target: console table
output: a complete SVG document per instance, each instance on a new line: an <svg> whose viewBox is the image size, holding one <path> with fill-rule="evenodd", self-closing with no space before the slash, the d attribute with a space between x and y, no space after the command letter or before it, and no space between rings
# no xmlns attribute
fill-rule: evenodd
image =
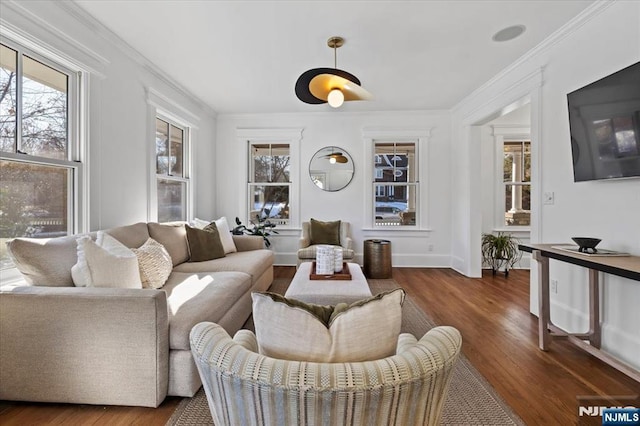
<svg viewBox="0 0 640 426"><path fill-rule="evenodd" d="M601 341L599 271L637 281L640 281L640 256L590 256L553 247L563 244L521 244L518 249L531 253L533 259L537 261L538 267L539 321L539 348L544 351L548 350L552 338L565 338L572 343L639 382L640 382L640 371L624 363L600 349ZM585 333L569 333L552 324L550 317L549 258L555 260L588 268L589 272L589 331Z"/></svg>

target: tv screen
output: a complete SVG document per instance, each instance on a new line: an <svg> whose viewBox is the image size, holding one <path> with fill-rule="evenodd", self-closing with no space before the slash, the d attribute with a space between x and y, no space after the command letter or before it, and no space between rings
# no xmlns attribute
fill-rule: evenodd
<svg viewBox="0 0 640 426"><path fill-rule="evenodd" d="M567 95L568 103L574 178L574 182L605 179L640 177L640 61L617 72L570 93Z"/></svg>

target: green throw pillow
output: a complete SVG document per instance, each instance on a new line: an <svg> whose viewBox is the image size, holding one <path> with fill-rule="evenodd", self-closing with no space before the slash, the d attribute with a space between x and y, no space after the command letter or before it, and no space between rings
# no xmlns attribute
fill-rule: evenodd
<svg viewBox="0 0 640 426"><path fill-rule="evenodd" d="M340 245L340 233L341 221L324 222L313 219L310 220L310 237L311 245L323 244L332 245Z"/></svg>
<svg viewBox="0 0 640 426"><path fill-rule="evenodd" d="M224 247L223 246L215 223L211 223L202 230L185 225L190 255L190 262L200 262L225 257Z"/></svg>

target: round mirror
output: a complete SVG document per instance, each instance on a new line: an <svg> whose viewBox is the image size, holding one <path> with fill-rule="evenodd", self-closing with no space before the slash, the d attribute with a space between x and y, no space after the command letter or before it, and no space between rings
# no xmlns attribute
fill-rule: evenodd
<svg viewBox="0 0 640 426"><path fill-rule="evenodd" d="M326 191L338 191L344 188L351 182L354 172L354 166L352 158L345 150L335 146L328 146L317 151L312 158L309 165L309 174L312 181L319 188Z"/></svg>

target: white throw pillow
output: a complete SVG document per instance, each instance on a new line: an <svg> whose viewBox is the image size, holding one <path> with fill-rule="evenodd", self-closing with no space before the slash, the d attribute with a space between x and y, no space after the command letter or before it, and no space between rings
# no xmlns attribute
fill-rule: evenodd
<svg viewBox="0 0 640 426"><path fill-rule="evenodd" d="M77 247L78 261L71 269L71 274L75 286L123 288L142 288L137 258L133 251L103 231L98 231L95 243L88 235L77 239Z"/></svg>
<svg viewBox="0 0 640 426"><path fill-rule="evenodd" d="M357 362L381 359L395 354L400 330L405 290L397 289L348 305L342 304L332 307L308 304L269 293L252 293L253 305L253 315L259 351L263 355L278 359L315 362Z"/></svg>
<svg viewBox="0 0 640 426"><path fill-rule="evenodd" d="M139 266L140 276L143 288L150 288L159 289L165 284L172 271L173 266L171 257L164 246L150 237L142 246L136 249L132 249L133 253L137 256Z"/></svg>
<svg viewBox="0 0 640 426"><path fill-rule="evenodd" d="M234 242L226 217L222 217L214 221L215 222L225 254L228 254L234 252L238 252Z"/></svg>
<svg viewBox="0 0 640 426"><path fill-rule="evenodd" d="M195 217L191 223L192 227L200 229L204 229L209 223L214 222L219 233L221 242L224 249L225 255L234 252L238 252L234 242L227 219L224 216L214 221L208 221L196 218Z"/></svg>

